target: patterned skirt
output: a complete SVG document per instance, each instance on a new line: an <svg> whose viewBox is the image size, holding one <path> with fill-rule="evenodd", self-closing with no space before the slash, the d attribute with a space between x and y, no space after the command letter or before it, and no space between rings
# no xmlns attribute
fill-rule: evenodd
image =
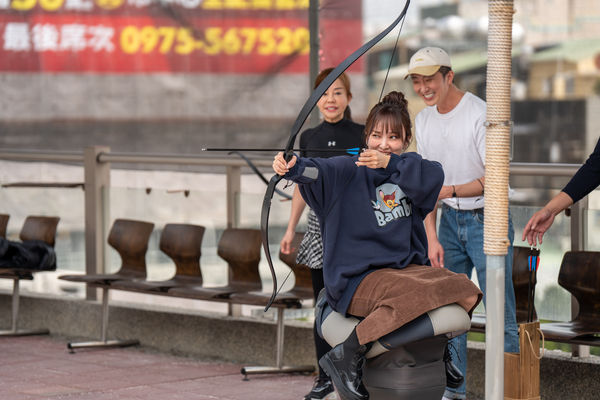
<svg viewBox="0 0 600 400"><path fill-rule="evenodd" d="M323 268L323 247L321 233L318 219L315 213L310 209L308 217L307 231L299 247L296 263L304 264L314 269L319 269Z"/></svg>

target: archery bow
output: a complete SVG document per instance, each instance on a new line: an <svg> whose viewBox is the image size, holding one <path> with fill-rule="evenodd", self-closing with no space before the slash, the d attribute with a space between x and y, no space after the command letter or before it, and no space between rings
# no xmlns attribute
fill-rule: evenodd
<svg viewBox="0 0 600 400"><path fill-rule="evenodd" d="M286 161L290 161L293 155L292 150L297 136L306 119L320 98L342 73L354 63L359 58L394 29L405 17L410 1L406 0L405 6L399 16L384 30L372 39L360 47L333 69L327 77L320 83L307 100L301 110L291 129L291 133L284 151L284 157ZM264 198L261 213L261 232L264 252L271 272L273 283L272 294L265 308L265 312L270 308L278 293L277 280L269 248L268 227L268 223L271 203L276 185L283 177L276 174L271 177Z"/></svg>

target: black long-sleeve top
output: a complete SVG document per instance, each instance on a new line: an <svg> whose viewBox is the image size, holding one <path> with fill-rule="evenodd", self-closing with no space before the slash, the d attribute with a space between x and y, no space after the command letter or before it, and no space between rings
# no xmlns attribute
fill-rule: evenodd
<svg viewBox="0 0 600 400"><path fill-rule="evenodd" d="M590 155L587 160L562 190L564 192L572 198L574 203L583 198L600 185L600 140L599 138L594 150Z"/></svg>

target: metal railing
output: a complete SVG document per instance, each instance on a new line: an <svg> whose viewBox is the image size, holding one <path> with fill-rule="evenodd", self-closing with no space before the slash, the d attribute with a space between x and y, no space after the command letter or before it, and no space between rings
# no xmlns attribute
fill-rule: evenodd
<svg viewBox="0 0 600 400"><path fill-rule="evenodd" d="M206 166L225 168L226 179L226 223L229 228L239 226L240 216L241 176L242 168L247 168L245 161L231 157L216 157L212 155L191 156L187 155L125 153L111 152L109 147L102 146L87 147L81 152L28 151L0 149L0 159L14 161L74 163L84 165L84 193L85 204L84 208L85 222L85 271L89 274L102 273L106 271L107 251L106 240L110 226L110 177L111 163L128 164ZM510 163L510 176L570 177L579 169L580 165L572 164ZM588 208L587 196L570 208L571 250L584 250L586 241L587 229L585 215ZM271 158L257 158L252 161L259 167L271 168L272 163ZM96 299L96 289L87 288L86 299ZM576 314L576 302L572 301L572 315Z"/></svg>
<svg viewBox="0 0 600 400"><path fill-rule="evenodd" d="M102 146L87 147L83 152L30 151L0 149L0 159L14 161L61 162L83 164L84 169L85 211L86 273L96 273L105 271L105 259L106 249L105 240L107 236L110 211L109 196L111 163L134 164L215 166L225 168L227 181L226 190L227 215L226 222L228 227L239 226L240 210L239 200L241 193L241 169L248 167L243 160L230 157L217 157L209 155L196 156L169 154L148 154L111 152L110 148ZM556 177L571 177L581 165L575 164L510 163L510 175ZM584 199L571 207L571 250L583 250L585 245L586 229L584 216L589 203ZM259 167L271 167L272 160L256 158L252 161Z"/></svg>

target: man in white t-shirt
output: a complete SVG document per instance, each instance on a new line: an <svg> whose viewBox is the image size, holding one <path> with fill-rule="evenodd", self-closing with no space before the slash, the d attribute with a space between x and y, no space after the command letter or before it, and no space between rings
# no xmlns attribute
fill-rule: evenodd
<svg viewBox="0 0 600 400"><path fill-rule="evenodd" d="M436 233L437 208L425 218L429 249L428 254L433 267L445 267L457 273L466 273L470 278L474 267L485 302L486 284L486 257L483 251L483 240L485 156L485 137L486 103L475 95L460 90L453 82L454 74L449 56L444 50L434 47L425 47L416 52L410 59L408 74L412 82L415 93L423 99L427 107L418 114L415 121L417 150L424 158L441 162L445 175L445 181L439 196L441 203L440 233ZM519 352L518 329L516 324L515 299L512 281L512 244L514 233L512 222L509 217L509 237L511 245L506 257L505 286L505 342L504 348L506 352ZM467 342L465 334L452 340L450 348L452 360L466 378ZM449 374L444 399L466 399L466 381L452 380Z"/></svg>

